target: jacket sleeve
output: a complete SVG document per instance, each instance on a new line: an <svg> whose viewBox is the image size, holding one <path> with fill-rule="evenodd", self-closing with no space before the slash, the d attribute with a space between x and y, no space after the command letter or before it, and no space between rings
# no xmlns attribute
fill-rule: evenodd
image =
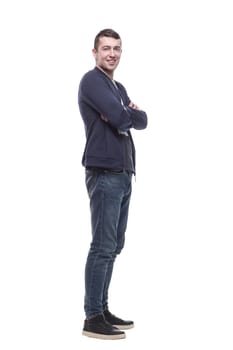
<svg viewBox="0 0 233 350"><path fill-rule="evenodd" d="M124 88L124 95L122 98L124 103L122 106L120 99L114 91L115 87L110 85L112 82L106 78L100 75L96 74L97 75L90 75L86 76L82 83L82 92L83 100L93 108L101 115L107 118L107 122L113 127L119 130L123 131L127 131L131 128L139 129L144 129L147 125L147 116L145 112L140 110L136 110L128 106L130 101Z"/></svg>
<svg viewBox="0 0 233 350"><path fill-rule="evenodd" d="M132 122L132 127L137 130L142 130L146 128L147 126L147 113L142 110L137 110L132 108L128 106L129 107L126 107L130 114L130 115Z"/></svg>
<svg viewBox="0 0 233 350"><path fill-rule="evenodd" d="M122 84L118 82L117 82L122 98L124 101L125 107L129 114L132 122L132 126L134 129L141 130L146 128L147 126L147 113L142 110L135 109L129 106L130 102L131 102L130 98L129 98L126 90Z"/></svg>

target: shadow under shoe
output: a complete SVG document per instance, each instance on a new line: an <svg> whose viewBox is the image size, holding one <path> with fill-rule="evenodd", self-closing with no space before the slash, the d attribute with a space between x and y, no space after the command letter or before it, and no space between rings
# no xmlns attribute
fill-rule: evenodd
<svg viewBox="0 0 233 350"><path fill-rule="evenodd" d="M134 322L132 321L127 320L123 320L119 318L114 315L107 309L106 309L103 314L106 321L108 322L113 326L117 327L118 329L125 330L130 329L134 327Z"/></svg>
<svg viewBox="0 0 233 350"><path fill-rule="evenodd" d="M120 339L124 339L126 336L124 332L113 326L105 320L105 317L101 314L89 319L84 321L84 326L82 334L89 337L93 338L102 339L107 339L111 340Z"/></svg>

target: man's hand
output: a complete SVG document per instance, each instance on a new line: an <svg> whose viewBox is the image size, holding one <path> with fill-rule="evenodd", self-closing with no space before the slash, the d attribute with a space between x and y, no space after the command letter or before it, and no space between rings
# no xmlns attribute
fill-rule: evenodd
<svg viewBox="0 0 233 350"><path fill-rule="evenodd" d="M131 108L139 110L140 109L137 105L132 102L129 103L129 107L131 107Z"/></svg>
<svg viewBox="0 0 233 350"><path fill-rule="evenodd" d="M100 116L103 121L108 122L108 120L106 116L102 115Z"/></svg>

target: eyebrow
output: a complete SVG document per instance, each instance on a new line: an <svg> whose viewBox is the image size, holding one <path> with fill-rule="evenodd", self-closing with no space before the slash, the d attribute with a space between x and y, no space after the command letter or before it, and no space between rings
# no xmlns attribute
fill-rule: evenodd
<svg viewBox="0 0 233 350"><path fill-rule="evenodd" d="M121 46L119 45L112 46L108 45L105 45L101 47L104 48L121 48Z"/></svg>

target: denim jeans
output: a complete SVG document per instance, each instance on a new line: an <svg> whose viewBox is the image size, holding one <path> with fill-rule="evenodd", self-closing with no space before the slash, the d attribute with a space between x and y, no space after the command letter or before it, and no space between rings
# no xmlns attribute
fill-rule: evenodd
<svg viewBox="0 0 233 350"><path fill-rule="evenodd" d="M125 239L125 233L127 225L129 205L131 194L131 181L132 175L126 172L116 173L106 172L101 172L90 170L86 170L86 185L90 201L92 236L90 247L87 258L85 270L85 300L84 307L87 318L102 313L108 306L108 291L112 275L114 262L116 257L121 251L124 245Z"/></svg>

